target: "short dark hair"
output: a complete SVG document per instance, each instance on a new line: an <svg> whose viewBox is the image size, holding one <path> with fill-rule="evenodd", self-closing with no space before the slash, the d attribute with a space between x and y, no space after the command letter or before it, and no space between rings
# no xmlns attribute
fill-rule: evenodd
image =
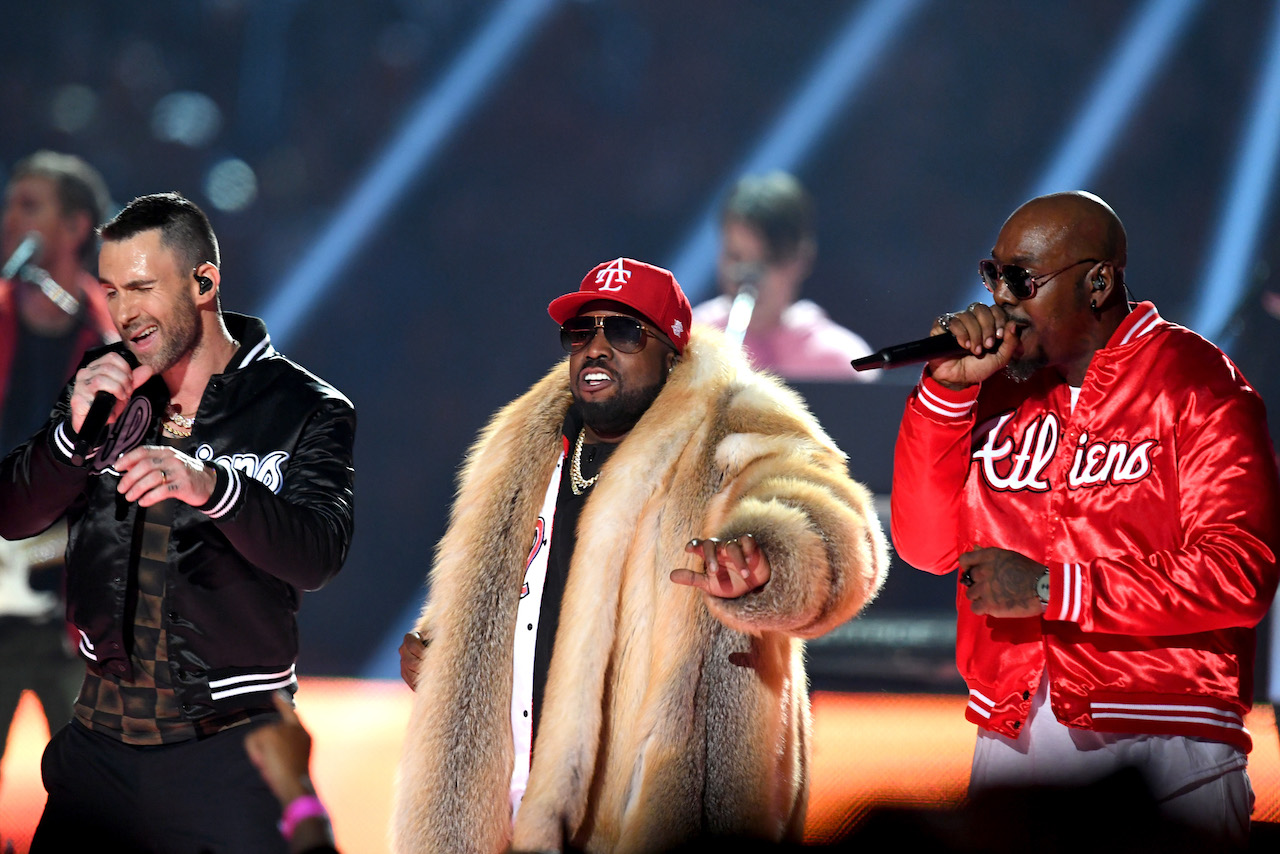
<svg viewBox="0 0 1280 854"><path fill-rule="evenodd" d="M177 192L168 192L137 197L127 204L116 216L99 228L99 234L104 241L118 242L150 230L159 230L162 245L173 250L182 264L189 269L206 262L220 267L218 242L208 218L198 206Z"/></svg>
<svg viewBox="0 0 1280 854"><path fill-rule="evenodd" d="M805 242L812 242L816 236L814 206L810 195L796 178L788 173L777 171L761 175L747 175L740 179L726 200L721 213L721 222L741 221L758 230L765 241L767 260L771 262L783 262L793 259Z"/></svg>
<svg viewBox="0 0 1280 854"><path fill-rule="evenodd" d="M61 211L64 216L82 212L89 216L91 226L96 227L106 219L111 204L109 191L101 174L83 159L75 155L41 149L19 160L11 170L10 181L31 177L43 177L53 182ZM97 248L91 232L78 249L81 265L93 269Z"/></svg>

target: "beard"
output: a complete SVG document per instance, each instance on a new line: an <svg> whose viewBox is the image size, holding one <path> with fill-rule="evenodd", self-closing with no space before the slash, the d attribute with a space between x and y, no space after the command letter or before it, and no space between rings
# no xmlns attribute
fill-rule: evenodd
<svg viewBox="0 0 1280 854"><path fill-rule="evenodd" d="M196 349L201 338L201 329L198 318L199 314L196 305L189 295L184 293L179 302L178 309L161 331L164 337L163 345L153 353L138 357L139 361L152 367L155 374L161 374L173 367L180 359Z"/></svg>
<svg viewBox="0 0 1280 854"><path fill-rule="evenodd" d="M1016 359L1007 364L1004 370L1005 375L1017 383L1025 382L1046 366L1047 360L1040 358Z"/></svg>
<svg viewBox="0 0 1280 854"><path fill-rule="evenodd" d="M1048 360L1043 355L1031 357L1023 356L1018 354L1004 367L1004 372L1007 377L1015 382L1021 383L1027 381L1048 364ZM1031 325L1023 321L1018 321L1016 332L1020 340L1024 331Z"/></svg>
<svg viewBox="0 0 1280 854"><path fill-rule="evenodd" d="M584 402L574 393L575 400L580 410L585 424L598 434L613 435L629 431L650 407L660 392L665 382L665 377L650 386L632 389L619 389L618 393L604 401Z"/></svg>

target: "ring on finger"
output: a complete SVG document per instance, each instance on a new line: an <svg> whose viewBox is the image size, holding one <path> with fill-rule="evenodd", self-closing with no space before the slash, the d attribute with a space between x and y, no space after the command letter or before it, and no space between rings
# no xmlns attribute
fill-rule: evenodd
<svg viewBox="0 0 1280 854"><path fill-rule="evenodd" d="M965 570L960 578L960 583L964 586L971 587L974 581L969 570Z"/></svg>
<svg viewBox="0 0 1280 854"><path fill-rule="evenodd" d="M162 484L167 484L167 472L163 469L159 469L162 476Z"/></svg>

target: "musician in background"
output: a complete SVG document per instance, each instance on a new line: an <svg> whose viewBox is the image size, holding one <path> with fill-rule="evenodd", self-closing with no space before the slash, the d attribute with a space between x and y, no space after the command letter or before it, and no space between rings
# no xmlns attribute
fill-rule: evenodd
<svg viewBox="0 0 1280 854"><path fill-rule="evenodd" d="M693 307L693 321L725 330L731 340L741 343L754 366L793 380L823 380L874 381L875 372L855 372L849 362L872 352L863 338L836 323L814 301L798 298L802 285L812 271L817 249L814 208L810 195L795 177L782 171L740 178L721 211L721 245L718 263L719 296Z"/></svg>
<svg viewBox="0 0 1280 854"><path fill-rule="evenodd" d="M109 193L99 173L78 156L41 150L15 163L5 192L0 244L6 278L0 279L0 454L6 453L36 432L49 416L49 403L71 376L86 349L118 339L95 275L97 247L95 228L108 214ZM61 523L42 536L15 542L0 540L0 758L22 691L33 690L40 701L52 732L69 722L83 673L66 632L62 594L66 526Z"/></svg>

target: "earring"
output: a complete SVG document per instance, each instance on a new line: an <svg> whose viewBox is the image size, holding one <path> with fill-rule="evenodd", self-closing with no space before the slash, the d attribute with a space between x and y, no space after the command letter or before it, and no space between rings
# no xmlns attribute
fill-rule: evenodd
<svg viewBox="0 0 1280 854"><path fill-rule="evenodd" d="M1096 312L1098 309L1096 299L1091 299L1090 305L1092 311Z"/></svg>

